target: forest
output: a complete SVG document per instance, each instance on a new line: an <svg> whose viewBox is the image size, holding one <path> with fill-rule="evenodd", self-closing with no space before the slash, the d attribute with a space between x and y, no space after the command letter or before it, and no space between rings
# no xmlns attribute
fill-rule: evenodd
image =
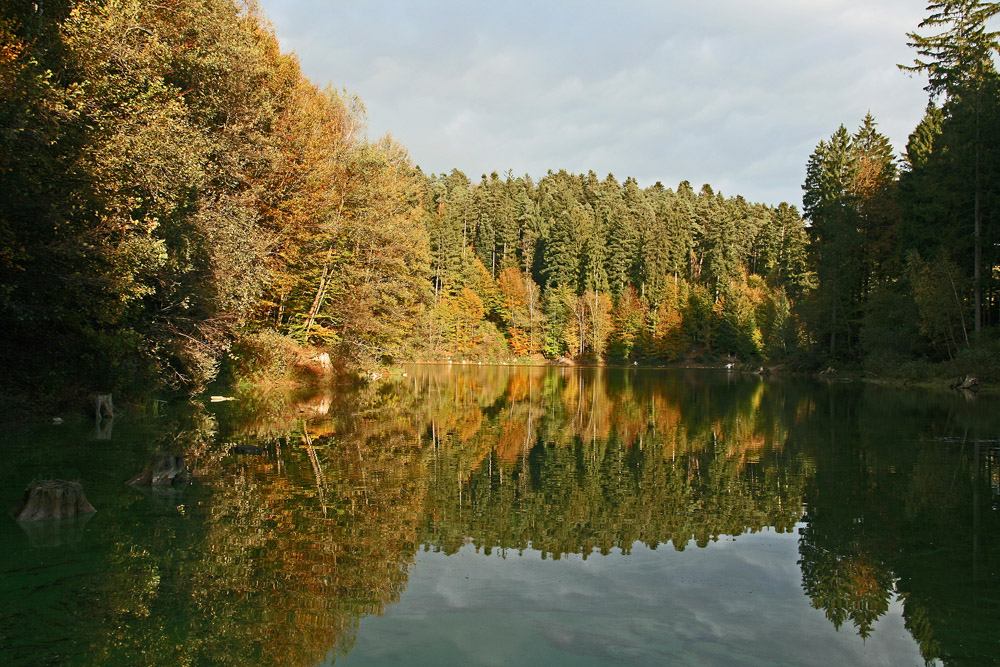
<svg viewBox="0 0 1000 667"><path fill-rule="evenodd" d="M157 388L196 393L218 378L257 379L328 370L354 373L405 360L653 364L718 363L814 370L833 366L877 376L915 379L975 372L984 382L1000 380L1000 263L997 212L1000 201L1000 84L995 66L998 33L987 29L1000 4L958 0L930 3L925 21L907 36L916 58L901 68L927 79L927 110L899 155L869 112L854 131L839 126L805 160L802 210L788 203L758 203L683 181L675 186L551 169L545 176L425 174L393 137L369 138L363 101L346 91L319 87L305 77L294 54L283 53L268 22L252 2L229 0L41 0L0 5L0 349L0 372L33 401L66 402L95 389L138 395Z"/></svg>

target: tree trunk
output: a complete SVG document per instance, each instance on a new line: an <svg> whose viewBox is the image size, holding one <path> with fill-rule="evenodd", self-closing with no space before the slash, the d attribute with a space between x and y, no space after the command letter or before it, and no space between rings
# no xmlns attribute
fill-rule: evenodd
<svg viewBox="0 0 1000 667"><path fill-rule="evenodd" d="M981 281L982 247L981 231L982 227L981 218L981 170L980 166L981 148L981 96L982 84L977 82L975 101L975 123L974 178L974 316L974 331L975 337L978 343L982 326L982 285Z"/></svg>
<svg viewBox="0 0 1000 667"><path fill-rule="evenodd" d="M280 296L275 323L276 327L280 327L283 318L284 308L285 302L287 297L287 293L282 293Z"/></svg>
<svg viewBox="0 0 1000 667"><path fill-rule="evenodd" d="M977 142L976 172L975 176L976 184L974 203L974 306L975 313L974 326L975 338L979 339L982 326L982 243L981 233L982 228L980 200L981 196L979 182L979 148Z"/></svg>
<svg viewBox="0 0 1000 667"><path fill-rule="evenodd" d="M326 256L316 295L307 315L307 321L305 327L305 333L307 337L318 313L325 295L329 275L330 263L333 249L331 244Z"/></svg>
<svg viewBox="0 0 1000 667"><path fill-rule="evenodd" d="M837 300L835 295L832 307L830 340L830 351L831 357L835 355L836 343L836 326L837 304Z"/></svg>
<svg viewBox="0 0 1000 667"><path fill-rule="evenodd" d="M336 243L336 233L333 233L324 262L323 269L318 290L308 314L305 332L307 336L322 304L329 279L331 261L335 243ZM344 196L342 193L336 217L338 228L343 219L344 202Z"/></svg>

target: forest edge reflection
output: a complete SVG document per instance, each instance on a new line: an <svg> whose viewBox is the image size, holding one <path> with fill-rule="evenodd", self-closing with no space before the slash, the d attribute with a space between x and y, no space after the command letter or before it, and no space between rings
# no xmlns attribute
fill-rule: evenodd
<svg viewBox="0 0 1000 667"><path fill-rule="evenodd" d="M992 632L997 617L997 446L997 418L973 405L930 403L918 395L845 387L769 382L711 372L665 372L634 370L416 366L403 377L340 395L240 394L238 402L178 415L153 448L171 447L191 459L199 484L174 499L120 493L118 506L106 507L115 546L105 556L98 617L104 629L90 650L96 663L229 661L236 644L243 658L262 664L308 664L322 661L332 646L340 656L352 650L361 617L380 614L400 598L419 547L452 555L469 542L482 553L539 551L546 558L630 551L637 542L651 548L670 543L676 550L767 528L790 534L798 528L803 591L833 624L867 637L894 599L900 599L907 628L926 659L969 665L998 654ZM154 523L135 515L137 506L161 503ZM261 455L240 455L236 445L261 447ZM174 507L188 507L179 521ZM148 654L149 646L172 648Z"/></svg>

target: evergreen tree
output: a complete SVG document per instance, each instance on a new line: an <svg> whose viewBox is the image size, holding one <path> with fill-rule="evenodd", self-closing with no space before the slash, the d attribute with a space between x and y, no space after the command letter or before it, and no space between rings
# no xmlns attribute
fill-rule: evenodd
<svg viewBox="0 0 1000 667"><path fill-rule="evenodd" d="M860 298L865 299L869 291L877 285L884 283L900 273L900 262L896 254L898 243L899 212L896 195L898 171L892 147L887 137L877 131L875 120L869 111L852 138L853 149L856 153L857 172L853 188L858 212L859 229L864 239L863 273L868 277Z"/></svg>
<svg viewBox="0 0 1000 667"><path fill-rule="evenodd" d="M983 282L983 218L985 173L984 164L991 160L995 142L989 142L986 129L987 103L996 106L997 76L993 59L1000 46L1000 32L987 30L986 23L1000 12L1000 3L977 0L944 0L928 4L929 15L920 23L919 28L940 31L930 34L908 33L910 44L919 55L911 66L901 66L904 70L928 73L928 84L926 88L932 97L946 96L946 113L953 122L960 139L953 147L961 151L963 158L958 164L969 167L972 199L974 326L977 337L982 328Z"/></svg>
<svg viewBox="0 0 1000 667"><path fill-rule="evenodd" d="M858 168L852 138L843 125L827 141L820 141L809 160L804 188L803 204L806 216L810 221L811 246L819 283L817 298L821 319L825 321L821 328L829 337L829 355L838 355L837 334L843 332L847 334L846 346L850 346L850 322L855 306L851 299L853 288L859 278L858 257L862 248L862 238L858 230L858 222L853 191Z"/></svg>

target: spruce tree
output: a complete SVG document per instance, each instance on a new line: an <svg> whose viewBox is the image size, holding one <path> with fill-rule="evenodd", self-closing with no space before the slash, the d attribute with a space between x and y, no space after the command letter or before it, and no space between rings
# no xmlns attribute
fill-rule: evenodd
<svg viewBox="0 0 1000 667"><path fill-rule="evenodd" d="M982 218L985 151L992 149L984 140L984 111L988 87L995 85L996 73L992 57L1000 48L1000 32L987 30L986 23L1000 12L1000 2L983 2L979 0L944 0L927 5L928 16L919 24L919 28L933 31L929 34L908 33L909 44L919 53L912 66L899 66L905 71L926 73L929 79L926 88L932 99L943 95L946 99L945 106L951 117L959 121L964 128L963 152L966 156L966 163L971 164L973 236L974 327L977 337L982 327L982 273L983 229Z"/></svg>

